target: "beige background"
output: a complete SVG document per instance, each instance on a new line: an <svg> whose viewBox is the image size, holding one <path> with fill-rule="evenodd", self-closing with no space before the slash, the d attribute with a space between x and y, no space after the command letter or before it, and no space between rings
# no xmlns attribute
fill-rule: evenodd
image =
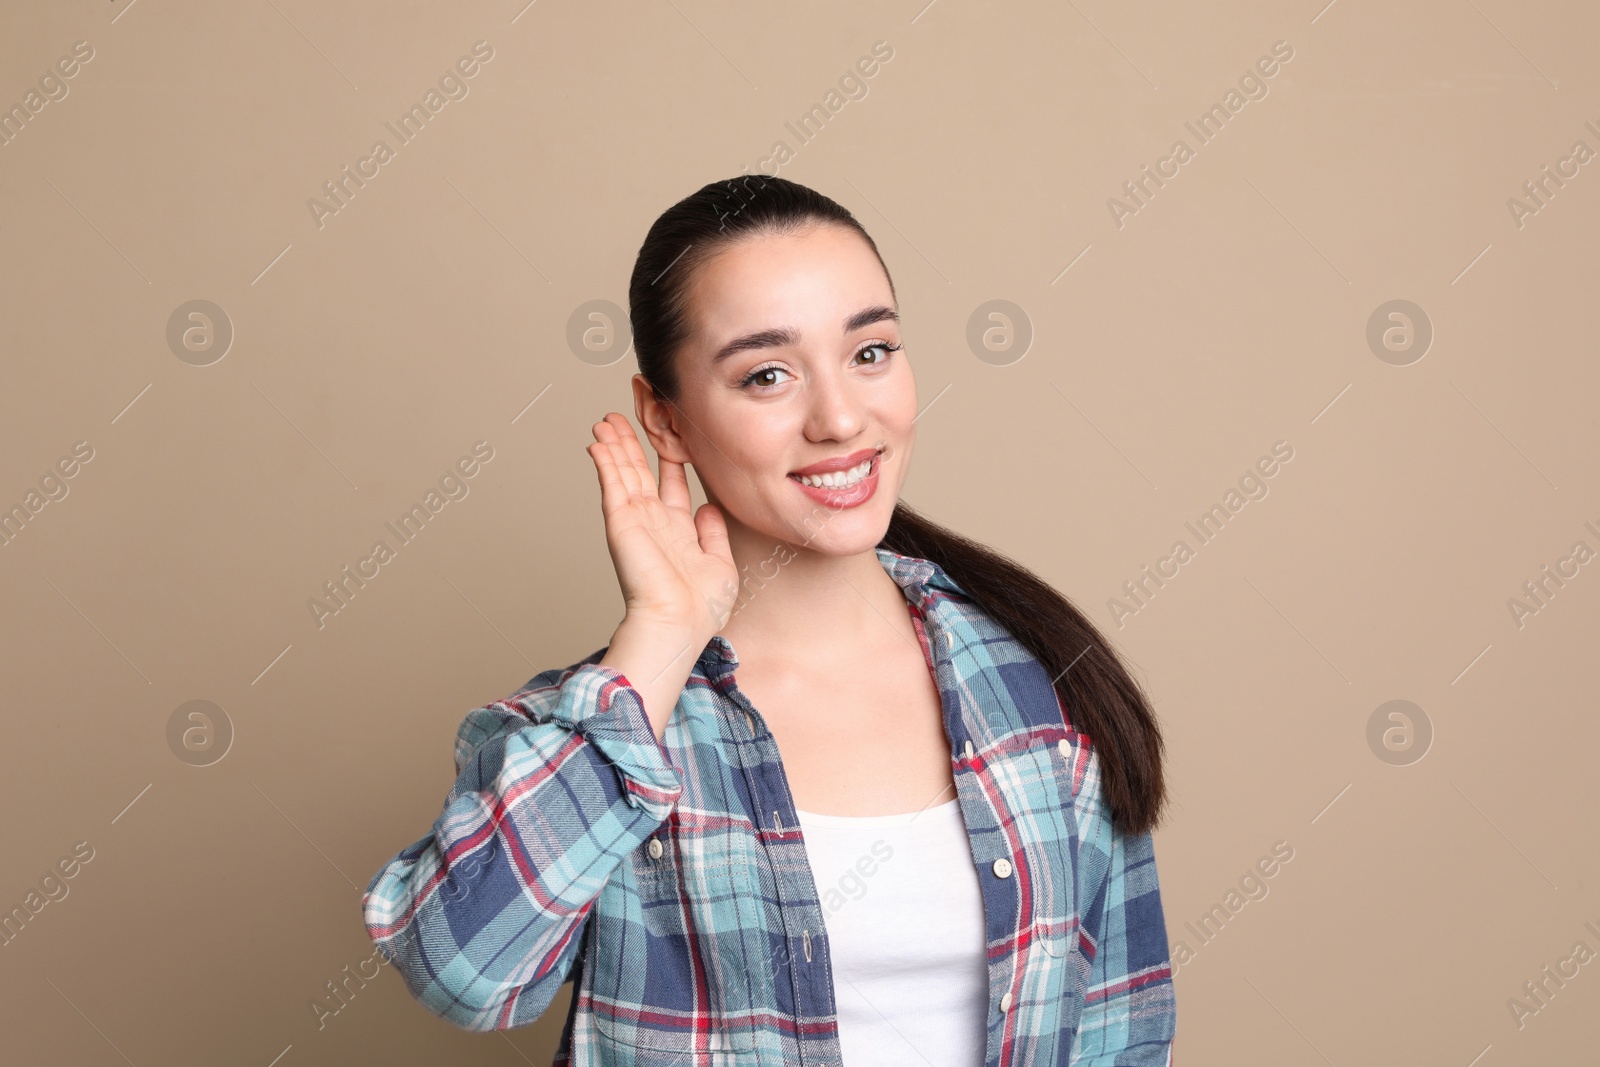
<svg viewBox="0 0 1600 1067"><path fill-rule="evenodd" d="M1179 968L1177 1061L1187 1064L1572 1064L1600 1043L1600 962L1587 963L1519 1027L1507 1002L1583 943L1599 953L1595 691L1600 564L1588 563L1519 627L1507 602L1600 528L1594 322L1600 164L1587 165L1519 227L1506 201L1582 142L1600 151L1596 9L1578 2L1113 4L715 4L178 2L7 4L0 19L0 104L15 105L81 40L94 54L0 151L4 371L0 506L19 505L77 441L94 454L0 551L7 665L2 907L20 907L79 841L94 854L0 951L0 1026L10 1064L548 1063L567 996L534 1028L468 1035L428 1015L387 970L319 1024L312 1000L373 954L360 922L359 893L383 861L429 830L451 781L451 737L464 712L605 644L622 608L604 543L587 427L610 409L632 413L624 348L582 358L567 343L568 319L589 300L626 306L627 275L648 224L675 199L790 147L779 173L836 197L875 234L896 281L924 413L906 500L1033 567L1087 610L1147 683L1168 734L1174 809L1156 841L1170 938L1194 952ZM320 629L307 604L480 440L495 458ZM1435 333L1422 359L1392 366L1368 347L1368 317L1396 298L1420 305ZM197 367L168 347L168 318L193 299L220 306L235 334L223 358ZM1280 440L1294 454L1209 545L1184 530ZM385 130L481 40L494 54L408 145ZM1030 348L980 360L967 342L969 318L991 299L1014 302L1034 332ZM1185 130L1279 41L1294 52L1210 144ZM788 128L881 40L894 56L803 146ZM1280 840L1294 857L1206 943L1187 932ZM1183 137L1195 157L1119 228L1106 202ZM1120 627L1107 603L1183 537L1196 556ZM306 203L384 138L395 157L320 227ZM1401 698L1433 735L1384 761L1366 732L1376 708ZM234 731L219 762L220 732L169 744L168 721L189 700L213 701Z"/></svg>

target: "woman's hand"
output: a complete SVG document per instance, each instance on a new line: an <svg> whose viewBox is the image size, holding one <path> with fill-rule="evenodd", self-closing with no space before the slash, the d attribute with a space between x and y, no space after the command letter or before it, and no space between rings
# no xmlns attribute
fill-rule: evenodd
<svg viewBox="0 0 1600 1067"><path fill-rule="evenodd" d="M730 551L725 520L719 509L708 502L691 514L691 499L683 464L658 456L661 475L659 488L641 444L626 416L612 412L591 427L597 442L586 447L599 473L607 542L625 602L624 624L636 629L678 633L703 645L728 619L737 589L737 568Z"/></svg>

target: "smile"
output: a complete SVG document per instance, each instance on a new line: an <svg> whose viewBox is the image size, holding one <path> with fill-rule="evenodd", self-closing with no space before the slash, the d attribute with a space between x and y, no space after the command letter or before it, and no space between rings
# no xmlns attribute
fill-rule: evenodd
<svg viewBox="0 0 1600 1067"><path fill-rule="evenodd" d="M859 506L875 496L881 462L888 450L866 450L866 455L853 466L842 469L817 471L813 473L790 473L787 477L795 482L803 493L814 501L837 510ZM859 453L841 459L854 459Z"/></svg>
<svg viewBox="0 0 1600 1067"><path fill-rule="evenodd" d="M877 457L873 457L848 470L839 472L829 472L817 475L792 475L804 485L822 488L847 488L867 477Z"/></svg>

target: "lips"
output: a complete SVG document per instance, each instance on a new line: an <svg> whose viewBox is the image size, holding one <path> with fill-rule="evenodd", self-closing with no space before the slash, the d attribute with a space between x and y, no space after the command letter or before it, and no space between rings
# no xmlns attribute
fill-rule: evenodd
<svg viewBox="0 0 1600 1067"><path fill-rule="evenodd" d="M875 456L882 450L877 448L865 448L847 455L825 460L790 472L790 476L815 475L848 470Z"/></svg>
<svg viewBox="0 0 1600 1067"><path fill-rule="evenodd" d="M836 512L863 505L875 496L881 464L889 450L885 448L862 450L852 454L811 465L800 472L791 473L788 477L806 497ZM843 472L864 467L866 472L848 485L815 485L801 479L836 477L843 481Z"/></svg>

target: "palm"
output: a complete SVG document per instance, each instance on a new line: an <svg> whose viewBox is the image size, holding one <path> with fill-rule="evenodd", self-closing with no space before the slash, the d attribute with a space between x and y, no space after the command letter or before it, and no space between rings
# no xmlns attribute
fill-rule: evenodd
<svg viewBox="0 0 1600 1067"><path fill-rule="evenodd" d="M600 478L607 542L629 615L654 622L712 632L722 625L736 590L737 569L730 552L725 522L718 508L707 503L694 513L683 465L662 458L659 487L638 438L625 417L612 412L593 427L597 442L587 447Z"/></svg>

